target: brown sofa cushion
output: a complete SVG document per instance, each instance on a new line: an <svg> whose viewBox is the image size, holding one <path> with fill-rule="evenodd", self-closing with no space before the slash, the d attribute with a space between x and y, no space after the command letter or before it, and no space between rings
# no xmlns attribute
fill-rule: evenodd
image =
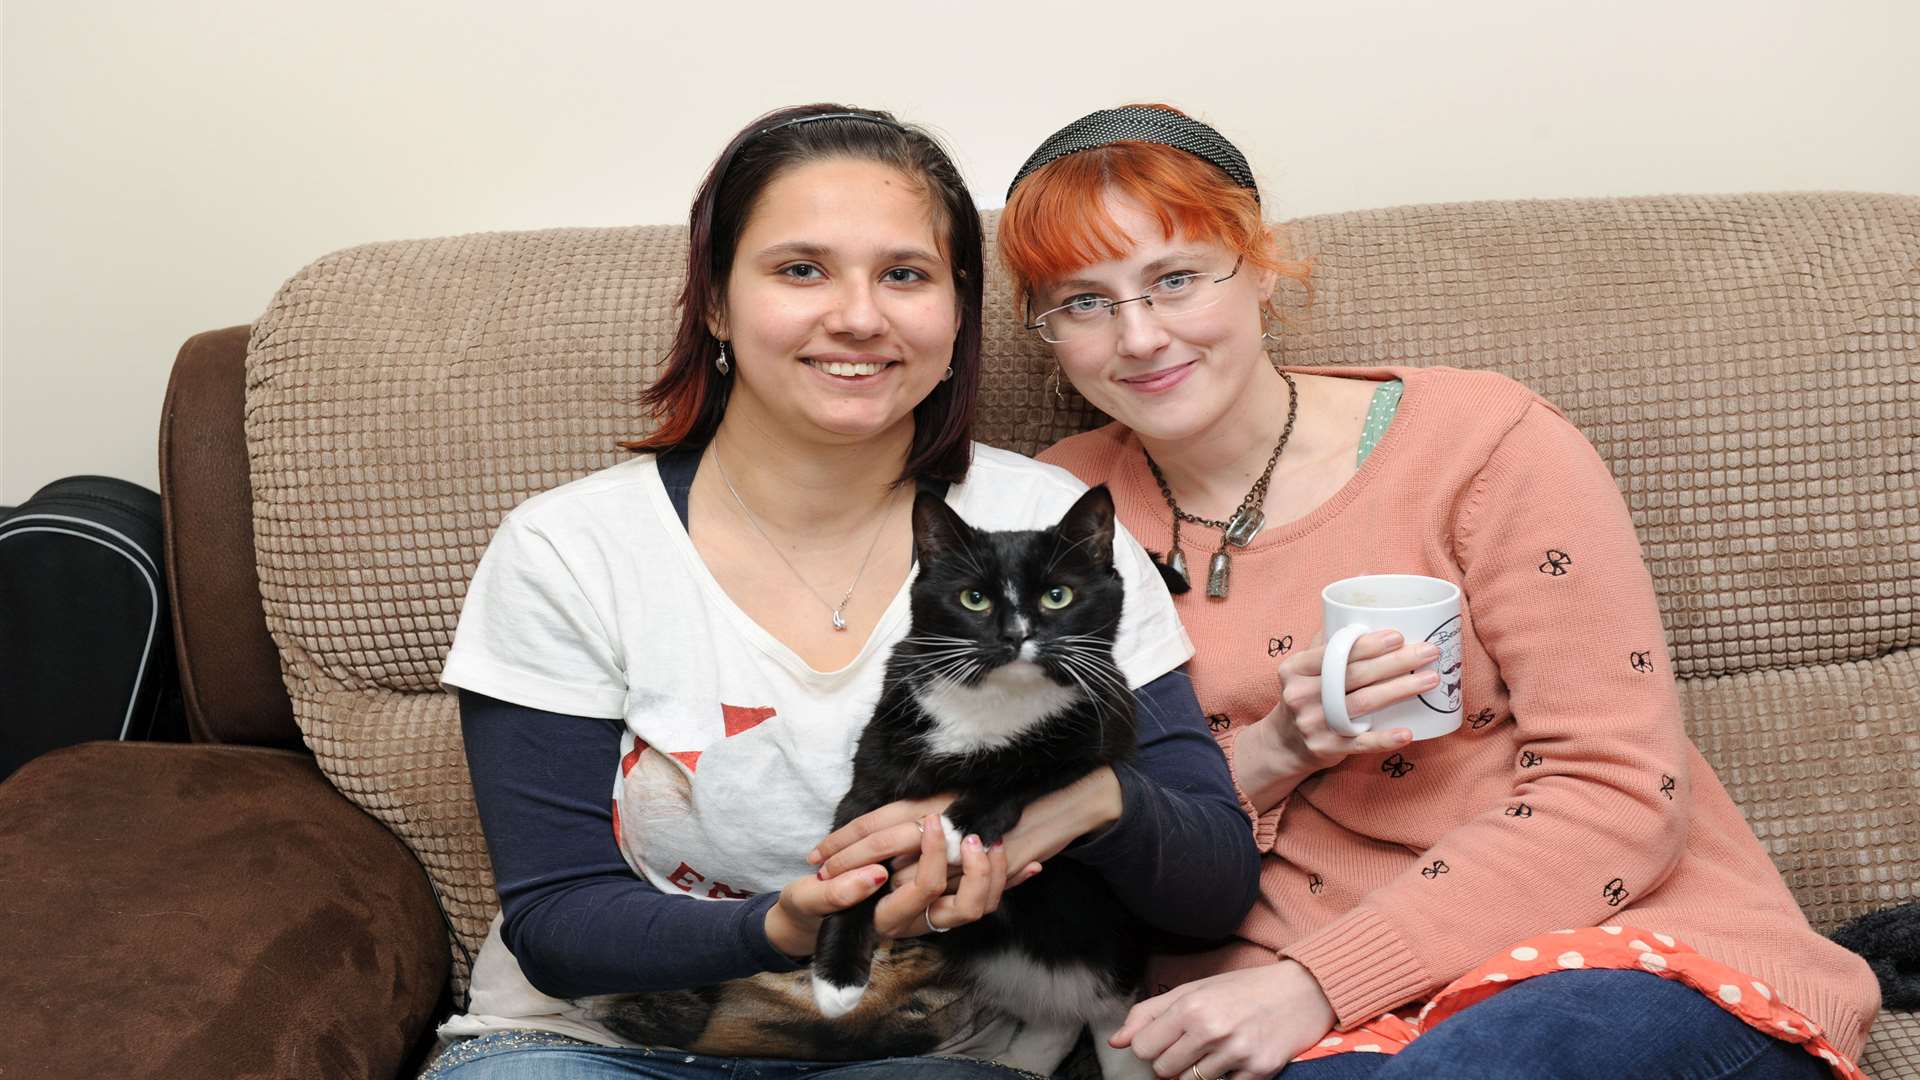
<svg viewBox="0 0 1920 1080"><path fill-rule="evenodd" d="M1532 384L1568 410L1612 464L1642 533L1681 674L1715 677L1865 660L1915 647L1920 508L1914 455L1920 444L1920 197L1811 194L1458 204L1335 215L1292 223L1295 247L1317 260L1313 304L1294 307L1277 349L1301 364L1447 364L1503 370ZM667 349L685 247L681 228L639 227L489 234L373 245L329 255L294 276L255 325L248 360L247 429L260 586L299 724L324 769L342 791L399 832L425 864L464 943L476 947L497 904L464 770L454 701L436 688L467 580L499 518L523 498L622 459L613 442L644 430L633 402ZM1042 386L1050 365L1041 343L1019 329L997 266L990 278L979 439L1029 453L1096 420L1076 398L1060 408ZM1834 848L1865 835L1848 815L1880 813L1853 788L1809 781L1807 798L1779 807L1779 827ZM1911 814L1885 825L1889 848L1920 850ZM1897 750L1912 770L1920 748Z"/></svg>
<svg viewBox="0 0 1920 1080"><path fill-rule="evenodd" d="M35 758L0 787L0 958L0 998L10 1013L0 1045L0 1077L392 1077L404 1066L439 1002L448 967L445 931L426 880L409 852L380 824L341 798L306 755L271 749L151 744L89 743Z"/></svg>

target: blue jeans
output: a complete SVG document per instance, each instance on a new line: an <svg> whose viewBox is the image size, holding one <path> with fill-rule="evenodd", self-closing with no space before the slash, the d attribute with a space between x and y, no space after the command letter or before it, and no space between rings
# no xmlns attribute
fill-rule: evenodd
<svg viewBox="0 0 1920 1080"><path fill-rule="evenodd" d="M1714 1004L1698 991L1645 972L1599 969L1560 972L1528 979L1441 1022L1395 1056L1353 1052L1290 1065L1283 1080L1467 1080L1814 1080L1832 1075L1827 1064L1800 1047L1766 1036Z"/></svg>
<svg viewBox="0 0 1920 1080"><path fill-rule="evenodd" d="M986 1061L941 1057L899 1058L865 1062L843 1063L716 1057L663 1049L633 1049L611 1048L539 1032L504 1032L475 1038L453 1045L422 1075L421 1080L697 1080L790 1080L802 1077L824 1080L885 1080L890 1077L913 1077L928 1080L1013 1080L1037 1075Z"/></svg>

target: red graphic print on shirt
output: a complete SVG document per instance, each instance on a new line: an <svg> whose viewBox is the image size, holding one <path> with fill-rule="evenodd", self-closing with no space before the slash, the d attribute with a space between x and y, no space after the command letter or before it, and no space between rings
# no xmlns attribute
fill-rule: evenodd
<svg viewBox="0 0 1920 1080"><path fill-rule="evenodd" d="M730 737L741 733L776 715L776 710L771 707L748 708L722 704L722 710L725 735Z"/></svg>

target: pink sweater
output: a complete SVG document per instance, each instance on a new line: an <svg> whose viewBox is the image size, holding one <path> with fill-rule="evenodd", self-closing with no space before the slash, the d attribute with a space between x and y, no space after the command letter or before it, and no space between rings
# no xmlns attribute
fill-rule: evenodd
<svg viewBox="0 0 1920 1080"><path fill-rule="evenodd" d="M1404 381L1406 392L1388 432L1342 491L1300 520L1270 525L1233 558L1230 598L1215 602L1198 587L1175 600L1198 652L1190 668L1202 708L1231 722L1220 738L1231 763L1236 733L1276 704L1278 655L1309 644L1321 627L1320 588L1337 579L1367 573L1418 573L1458 582L1464 593L1465 722L1458 732L1387 755L1358 756L1304 781L1284 804L1253 820L1263 860L1262 896L1230 944L1210 953L1163 959L1155 979L1169 984L1290 956L1315 974L1345 1029L1426 997L1514 941L1555 929L1621 923L1670 934L1707 956L1771 983L1785 1001L1822 1024L1835 1046L1856 1060L1878 1006L1878 987L1864 961L1813 932L1742 816L1684 732L1653 586L1627 511L1605 463L1558 410L1516 382L1497 374L1436 369L1302 369L1302 373ZM1109 483L1122 521L1149 550L1167 549L1171 518L1132 432L1116 424L1065 440L1041 455L1091 483ZM1183 531L1189 565L1202 575L1219 534L1190 524ZM1438 858L1449 872L1420 874Z"/></svg>

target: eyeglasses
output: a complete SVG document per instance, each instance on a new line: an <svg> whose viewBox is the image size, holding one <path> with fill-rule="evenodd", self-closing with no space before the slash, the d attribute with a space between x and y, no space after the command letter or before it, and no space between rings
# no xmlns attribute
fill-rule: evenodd
<svg viewBox="0 0 1920 1080"><path fill-rule="evenodd" d="M1226 291L1218 287L1236 276L1244 258L1237 258L1228 274L1218 278L1192 271L1177 271L1163 275L1138 296L1116 300L1090 293L1077 296L1065 304L1050 309L1034 317L1025 329L1038 332L1043 340L1052 344L1061 344L1093 337L1112 330L1118 307L1141 300L1161 318L1172 318L1202 310L1218 302Z"/></svg>

